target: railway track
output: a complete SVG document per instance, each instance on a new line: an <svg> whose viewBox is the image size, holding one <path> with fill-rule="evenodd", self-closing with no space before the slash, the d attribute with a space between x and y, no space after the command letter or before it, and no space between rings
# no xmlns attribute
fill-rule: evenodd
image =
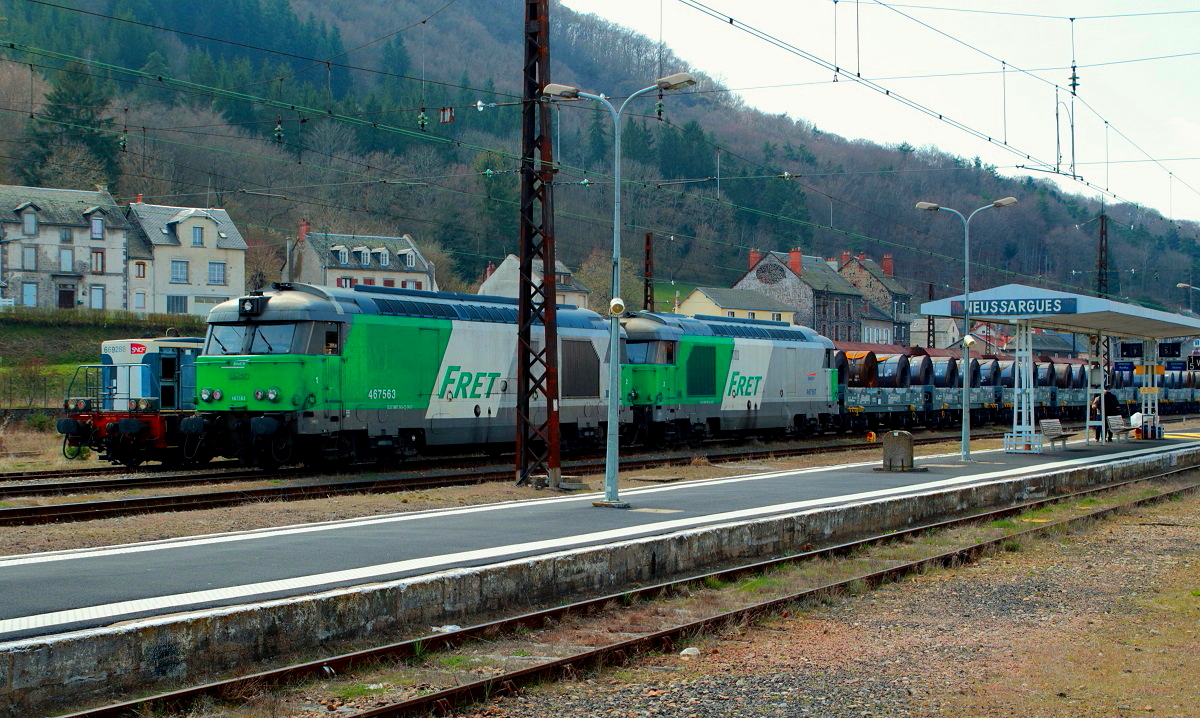
<svg viewBox="0 0 1200 718"><path fill-rule="evenodd" d="M132 469L120 466L101 466L46 469L33 469L0 473L0 487L14 482L37 481L119 475L131 475L142 476L167 474L198 476L196 483L209 483L221 480L218 471L238 468L241 464L232 460L213 462L184 470L171 467L150 465ZM445 460L432 459L411 461L404 464L407 471L435 469L445 466ZM922 432L947 439L958 439L958 434L918 431L915 439L920 440L933 437L921 436ZM1165 424L1178 423L1199 418L1195 416L1165 417L1160 420ZM994 438L997 434L993 432L973 433L973 439ZM1081 432L1085 427L1081 424L1065 425L1066 430ZM267 476L267 473L259 471L258 475ZM363 470L371 470L372 467L363 466ZM825 437L834 440L840 440L835 437ZM178 485L175 480L168 483ZM148 482L144 487L152 487Z"/></svg>
<svg viewBox="0 0 1200 718"><path fill-rule="evenodd" d="M769 560L649 586L369 649L291 665L286 667L70 714L63 718L117 718L184 710L201 696L226 700L309 679L327 678L373 667L381 663L429 658L429 654L452 650L470 640L496 641L497 637L604 612L622 611L645 602L689 592L691 587L722 584L768 573L816 559L844 559L871 548L946 529L996 520L1062 502L1073 502L1149 482L1180 478L1180 474L1197 472L1194 466L995 510ZM1066 526L1094 521L1112 513L1199 490L1200 484L1191 478L1185 484L1151 496L1144 495L1080 513L1064 521L1040 524L1024 531L1010 532L911 560L897 561L885 568L867 571L760 602L755 602L695 620L684 621L597 648L582 650L473 682L437 690L414 689L409 696L356 713L338 711L338 715L371 718L423 715L448 715L468 705L517 693L526 685L581 676L583 672L608 665L623 665L639 653L674 649L681 640L779 611L808 598L881 585L927 569L958 565L1026 537L1062 530ZM621 622L609 615L608 624Z"/></svg>
<svg viewBox="0 0 1200 718"><path fill-rule="evenodd" d="M93 520L140 514L219 508L254 502L303 500L341 495L423 490L513 479L512 466L498 467L492 461L490 467L476 466L414 474L340 477L327 480L309 480L312 474L302 469L269 474L256 470L214 474L191 473L168 477L156 475L118 479L35 484L0 484L0 497L88 493L154 488L175 488L203 483L290 478L295 480L287 485L254 487L196 493L102 499L79 502L0 508L0 526L10 526ZM713 450L703 454L710 462L723 463L738 461L852 451L879 447L876 442L848 442L804 447L768 447L749 450ZM689 453L623 459L620 463L623 471L691 464L698 455ZM562 468L569 473L600 473L605 466L602 458L566 462ZM914 445L945 443L947 437L914 438ZM977 434L976 439L999 438L1003 434Z"/></svg>
<svg viewBox="0 0 1200 718"><path fill-rule="evenodd" d="M130 515L221 508L249 503L304 500L343 495L423 490L513 479L512 466L497 466L493 459L466 460L452 459L459 466L447 468L447 461L434 459L410 463L404 473L389 472L385 475L345 476L320 480L312 470L298 469L267 473L255 469L218 472L188 472L175 475L150 474L115 479L60 482L0 484L0 496L5 498L179 488L203 484L286 479L289 484L180 494L101 499L79 502L0 508L0 527L104 519ZM859 441L805 446L765 447L748 450L715 449L706 451L701 455L716 463L855 451L880 447L878 442ZM693 453L622 458L621 469L625 471L690 464L698 457ZM563 463L565 473L600 473L604 467L603 459L586 459ZM940 436L914 437L914 445L936 444L958 438ZM975 440L1002 438L1003 432L974 433ZM363 472L380 471L376 465L360 467Z"/></svg>

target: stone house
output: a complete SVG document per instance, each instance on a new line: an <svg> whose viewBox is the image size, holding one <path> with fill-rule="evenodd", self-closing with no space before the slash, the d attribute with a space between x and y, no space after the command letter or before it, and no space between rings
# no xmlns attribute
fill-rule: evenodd
<svg viewBox="0 0 1200 718"><path fill-rule="evenodd" d="M733 284L733 288L756 291L796 309L794 323L810 327L833 341L859 341L861 336L861 308L864 296L821 257L804 255L798 247L786 253L751 250L749 258L749 270Z"/></svg>
<svg viewBox="0 0 1200 718"><path fill-rule="evenodd" d="M127 309L126 250L130 223L107 190L83 191L0 185L0 304L70 309L82 306L94 309Z"/></svg>
<svg viewBox="0 0 1200 718"><path fill-rule="evenodd" d="M909 329L912 319L908 312L912 294L895 279L893 256L885 253L880 264L863 254L853 255L847 250L842 252L837 271L844 278L859 290L866 299L892 322L891 336L894 344L906 346L910 343Z"/></svg>
<svg viewBox="0 0 1200 718"><path fill-rule="evenodd" d="M438 287L434 274L434 266L421 253L412 237L406 234L395 237L369 236L313 232L308 222L304 220L300 226L297 239L288 242L288 250L282 274L284 280L326 286L351 287L358 284L437 291Z"/></svg>
<svg viewBox="0 0 1200 718"><path fill-rule="evenodd" d="M245 293L247 243L225 209L197 208L157 205L137 201L128 206L126 213L131 225L128 254L129 310L136 312L206 315L215 305Z"/></svg>

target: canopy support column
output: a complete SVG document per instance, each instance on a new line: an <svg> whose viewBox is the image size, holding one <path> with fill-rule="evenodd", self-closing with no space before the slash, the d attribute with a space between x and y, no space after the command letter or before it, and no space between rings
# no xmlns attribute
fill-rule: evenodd
<svg viewBox="0 0 1200 718"><path fill-rule="evenodd" d="M1158 438L1160 429L1159 410L1160 389L1159 384L1160 371L1164 368L1158 363L1157 352L1157 341L1144 340L1141 364L1144 373L1144 379L1139 389L1140 409L1142 415L1141 426L1141 437L1146 438Z"/></svg>
<svg viewBox="0 0 1200 718"><path fill-rule="evenodd" d="M1004 448L1007 453L1042 453L1042 435L1035 430L1032 337L1031 323L1027 320L1016 321L1016 355L1014 371L1013 422L1012 432L1004 436Z"/></svg>

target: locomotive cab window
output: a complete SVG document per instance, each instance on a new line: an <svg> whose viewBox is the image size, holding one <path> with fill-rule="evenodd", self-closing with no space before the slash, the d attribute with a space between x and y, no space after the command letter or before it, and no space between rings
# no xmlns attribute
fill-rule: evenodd
<svg viewBox="0 0 1200 718"><path fill-rule="evenodd" d="M286 354L293 353L293 340L296 335L297 325L293 323L286 324L254 324L248 354Z"/></svg>
<svg viewBox="0 0 1200 718"><path fill-rule="evenodd" d="M675 363L676 349L677 342L665 340L652 340L646 341L628 340L625 345L628 364L666 364L671 365Z"/></svg>
<svg viewBox="0 0 1200 718"><path fill-rule="evenodd" d="M231 325L212 324L209 328L204 351L204 355L237 355L242 354L243 344L248 326L243 324Z"/></svg>

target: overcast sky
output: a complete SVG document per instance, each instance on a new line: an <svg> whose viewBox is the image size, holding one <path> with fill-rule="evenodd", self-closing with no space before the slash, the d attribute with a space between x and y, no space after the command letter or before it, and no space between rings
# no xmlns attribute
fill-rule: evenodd
<svg viewBox="0 0 1200 718"><path fill-rule="evenodd" d="M945 0L900 4L839 0L562 0L576 11L593 13L662 41L693 67L721 80L753 107L810 121L826 132L888 144L931 145L949 153L997 165L1003 174L1053 178L1051 173L1018 169L1017 165L1055 168L1070 175L1072 162L1070 113L1074 116L1074 168L1092 187L1064 178L1058 181L1068 191L1099 198L1105 188L1118 200L1147 205L1174 219L1200 221L1200 3L1195 0L1011 0L991 3ZM834 83L834 73L799 53L836 65L959 125L941 121L844 76ZM1072 57L1078 67L1079 89L1073 105L1068 89ZM755 34L768 36L795 49L783 50ZM1056 134L1056 106L1061 130ZM696 8L709 8L717 17Z"/></svg>

